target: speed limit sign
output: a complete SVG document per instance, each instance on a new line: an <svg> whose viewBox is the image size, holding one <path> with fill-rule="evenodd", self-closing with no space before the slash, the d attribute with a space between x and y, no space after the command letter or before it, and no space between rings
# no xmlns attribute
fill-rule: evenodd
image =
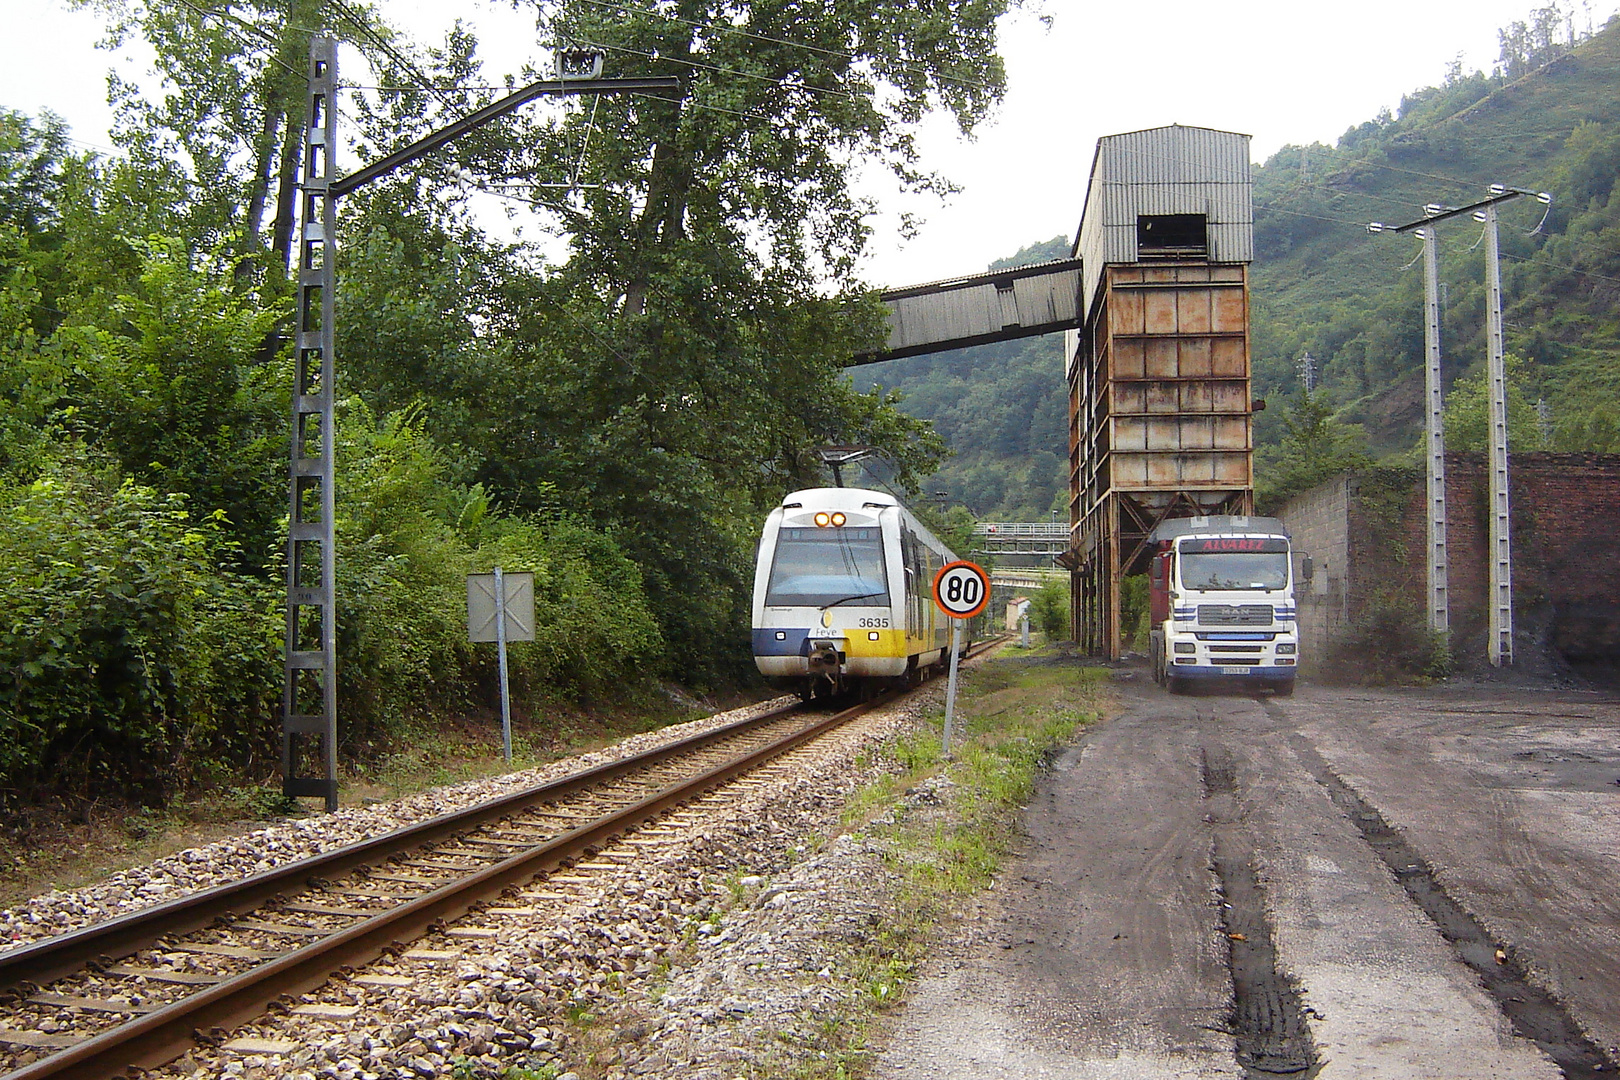
<svg viewBox="0 0 1620 1080"><path fill-rule="evenodd" d="M962 560L945 564L936 574L933 584L933 598L940 610L949 617L960 619L970 618L980 613L989 601L990 582L985 570L971 562Z"/></svg>

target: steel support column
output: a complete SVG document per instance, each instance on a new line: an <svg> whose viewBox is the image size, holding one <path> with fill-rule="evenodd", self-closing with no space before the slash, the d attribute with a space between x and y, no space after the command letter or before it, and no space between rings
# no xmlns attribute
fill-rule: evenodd
<svg viewBox="0 0 1620 1080"><path fill-rule="evenodd" d="M292 411L282 763L284 792L288 797L321 796L328 811L337 809L335 546L335 393L336 204L339 198L541 96L680 92L679 78L598 79L595 74L537 82L518 90L346 177L336 176L337 122L336 41L316 34L311 39L300 201L301 234L298 254L295 371ZM300 775L311 760L322 762L322 776ZM318 754L308 754L305 737L319 739Z"/></svg>
<svg viewBox="0 0 1620 1080"><path fill-rule="evenodd" d="M290 449L290 493L287 550L287 600L282 738L283 789L286 797L320 796L329 812L337 809L335 554L335 439L334 416L336 369L334 338L336 202L331 192L336 144L336 48L333 39L312 36L300 196L301 229L298 252L295 362ZM303 774L312 759L321 762L321 776ZM319 744L315 755L304 752L311 737Z"/></svg>

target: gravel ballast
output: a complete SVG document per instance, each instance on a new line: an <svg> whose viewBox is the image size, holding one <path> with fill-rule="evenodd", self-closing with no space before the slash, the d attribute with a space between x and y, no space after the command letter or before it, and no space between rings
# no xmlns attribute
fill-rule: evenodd
<svg viewBox="0 0 1620 1080"><path fill-rule="evenodd" d="M794 1062L827 1052L829 1028L860 1007L867 990L852 983L850 961L883 925L898 883L877 830L840 833L839 817L850 793L896 767L882 750L940 700L944 687L938 683L787 756L751 782L732 786L666 822L614 872L537 884L497 910L481 913L310 995L150 1075L338 1078L497 1077L514 1066L588 1078L676 1077L712 1080L784 1074ZM0 931L17 944L365 838L437 814L736 720L774 704L762 704L624 740L611 748L498 779L466 783L382 805L284 824L179 854L87 889L45 895L0 916ZM938 803L932 790L908 797Z"/></svg>

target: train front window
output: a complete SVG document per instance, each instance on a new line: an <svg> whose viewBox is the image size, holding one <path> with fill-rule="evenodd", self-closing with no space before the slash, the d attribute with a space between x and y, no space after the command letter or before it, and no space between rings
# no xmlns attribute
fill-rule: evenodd
<svg viewBox="0 0 1620 1080"><path fill-rule="evenodd" d="M839 604L864 602L877 607L888 604L888 590L880 528L781 528L767 588L766 605L778 607L801 606L826 607Z"/></svg>

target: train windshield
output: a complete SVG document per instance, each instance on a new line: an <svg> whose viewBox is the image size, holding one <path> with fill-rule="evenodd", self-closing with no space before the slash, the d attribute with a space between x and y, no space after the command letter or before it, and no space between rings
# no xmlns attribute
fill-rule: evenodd
<svg viewBox="0 0 1620 1080"><path fill-rule="evenodd" d="M1288 585L1289 562L1287 541L1269 538L1262 540L1200 540L1183 543L1180 553L1180 574L1182 587L1195 591L1239 590L1256 589L1269 591L1283 589Z"/></svg>
<svg viewBox="0 0 1620 1080"><path fill-rule="evenodd" d="M765 605L825 607L845 603L879 606L888 605L888 591L880 528L781 528L768 584Z"/></svg>

